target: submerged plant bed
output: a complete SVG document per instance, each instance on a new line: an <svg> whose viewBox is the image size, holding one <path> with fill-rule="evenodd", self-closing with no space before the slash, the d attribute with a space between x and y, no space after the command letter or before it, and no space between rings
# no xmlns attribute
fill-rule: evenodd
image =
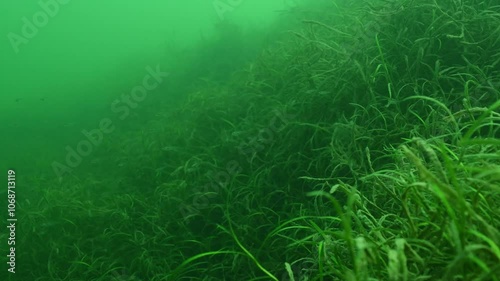
<svg viewBox="0 0 500 281"><path fill-rule="evenodd" d="M94 179L90 170L88 175L60 183L41 179L34 182L42 192L21 205L20 236L23 248L18 259L31 268L12 280L148 280L488 280L500 280L500 44L500 7L492 1L451 1L447 4L424 1L382 1L369 4L326 1L320 10L303 18L303 29L291 31L287 41L268 49L248 67L237 72L227 84L210 84L192 93L181 107L165 110L139 130L122 132L102 146L102 158L116 163L115 177Z"/></svg>

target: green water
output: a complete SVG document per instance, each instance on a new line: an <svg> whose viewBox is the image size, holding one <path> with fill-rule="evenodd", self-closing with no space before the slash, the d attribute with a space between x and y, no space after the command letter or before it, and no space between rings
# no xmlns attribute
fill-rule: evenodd
<svg viewBox="0 0 500 281"><path fill-rule="evenodd" d="M500 273L500 148L500 7L493 1L350 1L304 0L92 1L48 0L21 4L10 0L0 4L0 133L0 173L5 179L0 195L3 230L0 234L0 280L75 281L250 280L499 280Z"/></svg>
<svg viewBox="0 0 500 281"><path fill-rule="evenodd" d="M38 3L3 3L2 29L3 39L1 45L2 77L1 130L16 138L2 138L2 155L7 163L25 169L33 166L35 160L41 163L34 169L43 169L54 158L61 156L66 145L71 145L82 138L80 131L85 128L91 129L104 117L116 118L110 108L113 101L136 86L146 74L145 67L161 65L163 71L172 72L172 80L154 89L159 92L148 96L135 111L153 111L149 108L151 104L175 100L186 95L186 86L216 70L222 73L211 76L226 76L261 51L263 44L272 42L272 32L283 32L270 28L280 17L277 11L286 8L282 1L242 1L233 5L209 1L181 4L177 1L115 2L88 1L84 3L75 1L42 1ZM150 117L141 115L145 121ZM222 41L227 47L219 46Z"/></svg>

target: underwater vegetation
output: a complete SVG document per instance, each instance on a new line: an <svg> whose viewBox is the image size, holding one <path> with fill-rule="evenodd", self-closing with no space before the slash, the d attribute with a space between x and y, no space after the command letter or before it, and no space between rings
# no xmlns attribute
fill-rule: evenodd
<svg viewBox="0 0 500 281"><path fill-rule="evenodd" d="M101 281L122 280L160 281L169 280L394 280L500 280L500 6L494 1L463 0L457 1L327 1L315 14L308 11L300 29L290 31L285 40L270 47L244 68L233 71L227 81L208 83L191 93L179 107L164 107L138 129L117 130L115 137L106 139L95 154L110 173L99 173L89 168L84 173L70 175L62 181L48 177L33 177L26 184L37 188L32 199L19 201L18 267L30 268L2 280L70 281L89 280Z"/></svg>

